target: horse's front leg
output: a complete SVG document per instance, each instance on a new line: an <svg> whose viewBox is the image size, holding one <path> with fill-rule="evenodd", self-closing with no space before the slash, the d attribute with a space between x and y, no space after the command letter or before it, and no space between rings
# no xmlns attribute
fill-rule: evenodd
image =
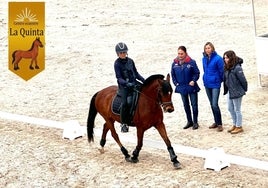
<svg viewBox="0 0 268 188"><path fill-rule="evenodd" d="M32 71L34 69L32 65L34 60L35 59L32 59L29 67Z"/></svg>
<svg viewBox="0 0 268 188"><path fill-rule="evenodd" d="M131 161L131 162L136 163L140 160L138 160L139 153L142 148L143 144L144 130L137 127L137 145L135 149L132 154Z"/></svg>
<svg viewBox="0 0 268 188"><path fill-rule="evenodd" d="M35 69L39 69L39 67L37 63L37 58L33 61L35 61Z"/></svg>
<svg viewBox="0 0 268 188"><path fill-rule="evenodd" d="M168 153L169 151L170 158L173 163L173 166L177 169L181 168L181 164L180 163L177 159L177 155L176 155L169 139L167 135L167 134L164 123L160 123L162 124L157 125L156 128L158 131L160 135L164 141L167 147Z"/></svg>

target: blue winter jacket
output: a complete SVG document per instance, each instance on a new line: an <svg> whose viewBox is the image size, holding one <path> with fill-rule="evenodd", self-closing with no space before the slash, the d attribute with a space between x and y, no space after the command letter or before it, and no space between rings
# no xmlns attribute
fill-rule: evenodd
<svg viewBox="0 0 268 188"><path fill-rule="evenodd" d="M203 82L205 87L208 88L213 88L220 89L221 85L222 81L223 83L224 73L224 63L222 58L214 51L211 55L210 58L205 54L203 54L203 56L202 60L204 73L203 76Z"/></svg>
<svg viewBox="0 0 268 188"><path fill-rule="evenodd" d="M188 56L187 55L185 62L182 64L180 64L177 58L175 59L174 60L172 64L171 71L172 80L176 88L175 87L175 92L178 93L180 93L184 95L198 92L200 89L197 83L198 78L199 80L200 72L195 61ZM188 84L192 81L196 82L195 83L194 87Z"/></svg>

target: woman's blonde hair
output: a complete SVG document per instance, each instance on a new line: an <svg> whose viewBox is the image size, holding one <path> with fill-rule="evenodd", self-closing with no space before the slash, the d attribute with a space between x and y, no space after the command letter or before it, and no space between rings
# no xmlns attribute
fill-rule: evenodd
<svg viewBox="0 0 268 188"><path fill-rule="evenodd" d="M205 51L205 47L208 45L211 47L213 52L215 51L215 47L214 46L211 42L207 42L206 44L205 42L204 49L204 53Z"/></svg>

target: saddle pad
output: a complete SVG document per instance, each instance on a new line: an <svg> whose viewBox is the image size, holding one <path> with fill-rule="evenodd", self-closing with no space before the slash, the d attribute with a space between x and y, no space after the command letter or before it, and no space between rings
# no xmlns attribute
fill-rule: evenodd
<svg viewBox="0 0 268 188"><path fill-rule="evenodd" d="M117 95L115 95L115 97L113 99L111 107L112 108L112 112L115 114L120 115L121 101L121 96Z"/></svg>

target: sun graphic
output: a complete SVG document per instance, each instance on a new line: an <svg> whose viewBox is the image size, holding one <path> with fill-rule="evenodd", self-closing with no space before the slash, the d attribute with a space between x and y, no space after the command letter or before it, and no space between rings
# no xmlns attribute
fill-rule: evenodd
<svg viewBox="0 0 268 188"><path fill-rule="evenodd" d="M22 12L23 13L17 14L17 18L14 20L17 22L22 22L27 21L31 22L35 22L39 21L35 18L36 16L35 14L31 13L31 10L28 10L27 6L24 11L23 9Z"/></svg>

